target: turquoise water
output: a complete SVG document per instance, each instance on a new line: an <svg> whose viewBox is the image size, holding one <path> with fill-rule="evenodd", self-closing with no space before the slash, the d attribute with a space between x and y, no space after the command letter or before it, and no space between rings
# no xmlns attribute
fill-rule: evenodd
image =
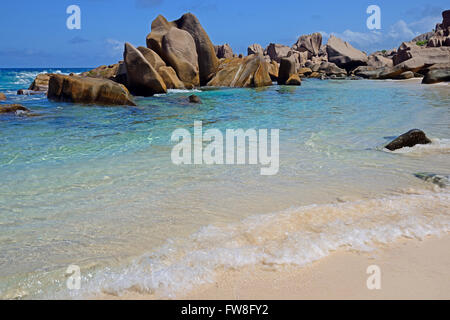
<svg viewBox="0 0 450 320"><path fill-rule="evenodd" d="M400 236L420 237L450 231L450 204L448 192L413 176L416 172L450 173L450 91L448 85L423 86L415 82L378 81L335 81L305 80L301 87L272 87L261 89L205 89L194 92L204 101L199 105L188 104L187 98L192 92L175 91L149 98L136 98L137 107L118 107L88 106L48 101L45 96L15 96L15 90L27 87L41 70L1 69L0 74L0 91L7 94L7 103L20 103L33 111L34 117L3 115L0 119L0 298L85 297L100 292L119 295L131 290L163 297L172 297L200 283L213 280L217 270L261 263L302 265L320 258L341 245L364 249L374 241L389 242ZM192 130L194 121L203 121L203 129L280 129L280 170L276 176L261 176L259 165L176 166L171 161L171 133L178 128ZM432 145L388 152L382 148L392 138L413 128L421 128L432 138ZM81 291L68 291L65 286L65 270L72 264L80 266L83 278ZM80 72L85 70L47 69L46 72Z"/></svg>

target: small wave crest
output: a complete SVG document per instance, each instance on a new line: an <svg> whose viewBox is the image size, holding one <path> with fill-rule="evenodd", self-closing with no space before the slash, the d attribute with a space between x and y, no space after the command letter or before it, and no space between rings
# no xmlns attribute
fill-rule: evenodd
<svg viewBox="0 0 450 320"><path fill-rule="evenodd" d="M437 153L450 153L450 139L431 139L432 143L424 145L420 144L416 145L412 147L405 147L394 151L390 151L384 148L383 150L386 152L399 154L414 155L430 154Z"/></svg>
<svg viewBox="0 0 450 320"><path fill-rule="evenodd" d="M144 255L126 267L116 270L109 269L95 274L92 278L87 279L83 290L71 298L101 295L120 295L129 292L135 292L163 297L176 297L177 293L187 291L198 285L214 281L217 272L221 270L236 269L251 265L292 265L303 266L326 256L338 249L348 249L362 251L371 251L380 243L390 243L402 237L422 239L429 235L440 235L450 231L450 193L424 191L377 199L322 205L312 205L294 208L281 212L270 214L253 216L239 222L222 226L208 226L186 239L173 239L157 251Z"/></svg>

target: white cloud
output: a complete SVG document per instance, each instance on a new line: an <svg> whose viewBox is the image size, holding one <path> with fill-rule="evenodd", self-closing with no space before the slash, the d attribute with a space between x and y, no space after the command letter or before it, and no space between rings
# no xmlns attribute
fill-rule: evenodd
<svg viewBox="0 0 450 320"><path fill-rule="evenodd" d="M402 41L406 40L409 41L413 38L420 34L420 33L412 31L410 27L405 21L401 20L398 21L398 22L391 26L387 35L389 37L393 39L402 39Z"/></svg>
<svg viewBox="0 0 450 320"><path fill-rule="evenodd" d="M114 57L118 55L123 53L124 48L124 44L125 42L110 38L109 38L105 40L105 41L108 52L109 55Z"/></svg>

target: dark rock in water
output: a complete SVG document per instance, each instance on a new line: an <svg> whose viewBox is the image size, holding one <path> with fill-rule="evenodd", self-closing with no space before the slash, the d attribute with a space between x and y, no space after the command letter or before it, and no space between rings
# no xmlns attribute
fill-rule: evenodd
<svg viewBox="0 0 450 320"><path fill-rule="evenodd" d="M437 70L432 70L428 72L425 76L422 81L423 84L431 84L450 81L450 69L435 69Z"/></svg>
<svg viewBox="0 0 450 320"><path fill-rule="evenodd" d="M5 94L0 92L0 101L6 100L6 98Z"/></svg>
<svg viewBox="0 0 450 320"><path fill-rule="evenodd" d="M200 98L196 95L192 95L190 96L189 97L189 102L192 103L202 103Z"/></svg>
<svg viewBox="0 0 450 320"><path fill-rule="evenodd" d="M291 76L296 73L295 57L291 56L287 57L281 58L278 78L278 84L280 85L284 85Z"/></svg>
<svg viewBox="0 0 450 320"><path fill-rule="evenodd" d="M20 89L17 91L17 95L33 95L44 94L47 92L43 91L38 91L30 90Z"/></svg>
<svg viewBox="0 0 450 320"><path fill-rule="evenodd" d="M19 104L8 104L6 105L0 105L0 114L11 113L23 112L27 113L31 111L27 108Z"/></svg>
<svg viewBox="0 0 450 320"><path fill-rule="evenodd" d="M49 83L49 88L47 96L50 100L79 103L109 105L128 105L135 106L131 95L126 87L111 80L86 77L59 75L51 75Z"/></svg>
<svg viewBox="0 0 450 320"><path fill-rule="evenodd" d="M450 175L446 175L429 173L415 173L414 176L427 182L430 182L437 185L442 188L444 188L450 185Z"/></svg>
<svg viewBox="0 0 450 320"><path fill-rule="evenodd" d="M404 147L412 147L418 144L427 144L431 143L431 140L427 138L424 132L418 129L414 129L398 137L387 145L384 147L387 149L391 151L392 151L403 148Z"/></svg>

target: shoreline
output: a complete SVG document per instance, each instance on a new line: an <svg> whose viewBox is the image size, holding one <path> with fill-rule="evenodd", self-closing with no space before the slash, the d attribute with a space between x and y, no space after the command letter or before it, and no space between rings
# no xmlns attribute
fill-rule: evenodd
<svg viewBox="0 0 450 320"><path fill-rule="evenodd" d="M450 244L450 232L438 236L428 236L424 240L403 238L387 245L381 244L372 252L363 252L340 249L321 259L304 266L287 265L281 266L261 265L232 270L220 271L214 282L201 285L183 294L179 294L172 300L354 300L396 300L400 299L411 300L433 299L442 300L450 300L450 255L448 251ZM102 294L90 298L96 300L150 300L167 299L148 294L129 292L119 296ZM367 268L372 265L379 266L381 273L381 290L371 290L367 289Z"/></svg>
<svg viewBox="0 0 450 320"><path fill-rule="evenodd" d="M267 299L284 300L335 299L339 300L356 299L445 299L450 299L450 276L448 272L450 268L450 255L448 251L450 244L450 232L440 237L428 237L424 240L410 239L403 238L389 245L382 245L372 252L367 253L361 252L339 250L326 257L304 267L288 266L276 267L266 266L248 267L241 270L227 271L222 273L214 283L201 286L184 295L180 295L176 299L207 299L256 300ZM370 265L379 265L381 272L381 290L369 290L366 285L367 279L370 275L365 272Z"/></svg>

